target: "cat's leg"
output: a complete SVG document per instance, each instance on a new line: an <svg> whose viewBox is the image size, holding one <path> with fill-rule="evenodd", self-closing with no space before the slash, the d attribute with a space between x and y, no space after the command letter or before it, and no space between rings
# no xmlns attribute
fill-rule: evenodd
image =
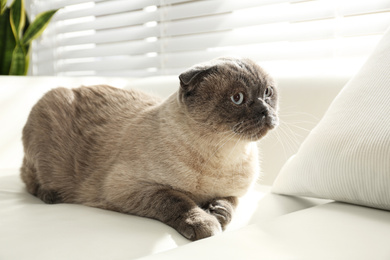
<svg viewBox="0 0 390 260"><path fill-rule="evenodd" d="M226 226L231 222L235 208L237 207L238 202L238 198L236 197L227 197L225 198L217 198L205 204L206 205L201 208L204 208L206 212L216 217L221 225L223 231L224 229L225 231Z"/></svg>
<svg viewBox="0 0 390 260"><path fill-rule="evenodd" d="M22 180L23 180L26 185L26 188L29 193L35 196L37 196L37 193L39 189L39 184L37 178L36 170L34 166L31 164L27 162L26 158L24 158L23 161L22 166L20 170Z"/></svg>
<svg viewBox="0 0 390 260"><path fill-rule="evenodd" d="M24 182L25 182L27 191L31 194L39 198L44 202L48 204L53 204L62 202L61 197L58 192L52 190L44 189L39 181L37 170L33 164L28 162L27 161L24 157L22 166L20 170L21 172L21 177Z"/></svg>
<svg viewBox="0 0 390 260"><path fill-rule="evenodd" d="M188 196L182 192L171 189L161 189L154 192L153 196L150 196L148 206L153 206L142 213L146 216L150 215L150 216L163 222L176 229L181 234L188 239L193 241L209 237L221 232L221 226L216 217L207 213L202 209Z"/></svg>
<svg viewBox="0 0 390 260"><path fill-rule="evenodd" d="M62 203L62 199L60 194L56 191L52 190L49 190L39 189L37 194L36 196L42 200L44 202L48 204L53 204Z"/></svg>
<svg viewBox="0 0 390 260"><path fill-rule="evenodd" d="M206 212L195 203L189 196L182 192L170 188L149 186L142 189L142 191L134 192L134 191L126 196L127 197L126 201L119 199L123 202L111 200L108 206L104 208L145 217L156 219L174 228L181 234L188 239L193 241L209 237L218 233L222 232L220 224L216 217Z"/></svg>

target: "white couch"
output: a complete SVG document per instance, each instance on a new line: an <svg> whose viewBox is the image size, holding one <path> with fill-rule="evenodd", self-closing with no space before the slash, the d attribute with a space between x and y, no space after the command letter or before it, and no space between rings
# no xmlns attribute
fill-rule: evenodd
<svg viewBox="0 0 390 260"><path fill-rule="evenodd" d="M76 87L80 85L106 83L122 88L133 87L165 96L179 88L177 77L168 76L142 79L108 78L0 77L0 216L0 259L178 259L390 259L390 212L382 210L328 200L272 194L270 188L279 171L291 155L296 153L301 143L325 113L329 105L350 77L330 77L278 78L281 95L280 110L281 126L259 143L261 154L262 177L258 185L243 198L233 221L227 231L214 237L194 242L188 241L171 228L157 221L79 205L63 204L48 205L27 193L18 175L18 168L22 160L21 130L32 106L45 91L56 86Z"/></svg>

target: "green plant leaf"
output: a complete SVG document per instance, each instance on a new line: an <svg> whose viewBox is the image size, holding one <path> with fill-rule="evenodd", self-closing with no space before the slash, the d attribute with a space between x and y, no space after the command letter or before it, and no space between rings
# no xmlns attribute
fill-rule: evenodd
<svg viewBox="0 0 390 260"><path fill-rule="evenodd" d="M29 26L30 25L29 20L27 13L25 13L25 23L24 27L22 31L22 35L24 35L25 34L27 29ZM28 54L29 50L31 44L28 44L24 46L25 49Z"/></svg>
<svg viewBox="0 0 390 260"><path fill-rule="evenodd" d="M39 14L27 29L23 37L22 41L23 45L27 45L28 44L33 40L40 36L49 23L52 16L58 11L56 10L51 10Z"/></svg>
<svg viewBox="0 0 390 260"><path fill-rule="evenodd" d="M10 23L10 9L6 8L4 12L0 17L0 75L8 75L9 73L12 57L13 50L15 49L16 43L12 30Z"/></svg>
<svg viewBox="0 0 390 260"><path fill-rule="evenodd" d="M10 18L11 26L16 40L18 43L21 37L21 33L24 27L25 21L25 16L24 1L22 0L14 0L14 1L10 8L11 9Z"/></svg>
<svg viewBox="0 0 390 260"><path fill-rule="evenodd" d="M26 69L26 53L23 47L19 44L17 44L12 54L12 59L9 75L25 75L27 70Z"/></svg>
<svg viewBox="0 0 390 260"><path fill-rule="evenodd" d="M0 9L1 7L0 11L0 15L2 15L4 12L6 8L7 0L0 0Z"/></svg>
<svg viewBox="0 0 390 260"><path fill-rule="evenodd" d="M30 61L30 53L28 49L24 51L26 52L25 60L25 68L24 75L27 75ZM28 46L29 48L30 43Z"/></svg>

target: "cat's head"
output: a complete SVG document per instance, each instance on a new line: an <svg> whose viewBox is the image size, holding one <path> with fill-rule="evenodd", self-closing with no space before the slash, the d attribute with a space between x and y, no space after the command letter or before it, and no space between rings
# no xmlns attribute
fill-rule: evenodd
<svg viewBox="0 0 390 260"><path fill-rule="evenodd" d="M208 127L214 131L218 131L222 133L234 133L238 137L246 140L257 141L269 131L278 125L278 92L274 80L258 65L250 59L224 58L220 58L206 63L199 64L194 66L182 73L179 77L180 81L179 100L184 105L186 112L190 117L201 125Z"/></svg>

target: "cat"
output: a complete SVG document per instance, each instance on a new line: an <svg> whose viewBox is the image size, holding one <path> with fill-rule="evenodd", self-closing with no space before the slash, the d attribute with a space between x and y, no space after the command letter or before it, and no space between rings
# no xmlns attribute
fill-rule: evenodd
<svg viewBox="0 0 390 260"><path fill-rule="evenodd" d="M21 176L26 185L27 191L47 203L74 203L156 219L172 227L189 240L203 239L221 232L231 220L239 198L246 193L259 174L258 156L256 142L278 125L278 95L274 80L261 67L251 60L225 57L193 66L179 75L180 89L165 100L134 90L124 90L104 85L81 87L73 89L57 88L46 93L32 109L23 131L24 158L21 170Z"/></svg>

